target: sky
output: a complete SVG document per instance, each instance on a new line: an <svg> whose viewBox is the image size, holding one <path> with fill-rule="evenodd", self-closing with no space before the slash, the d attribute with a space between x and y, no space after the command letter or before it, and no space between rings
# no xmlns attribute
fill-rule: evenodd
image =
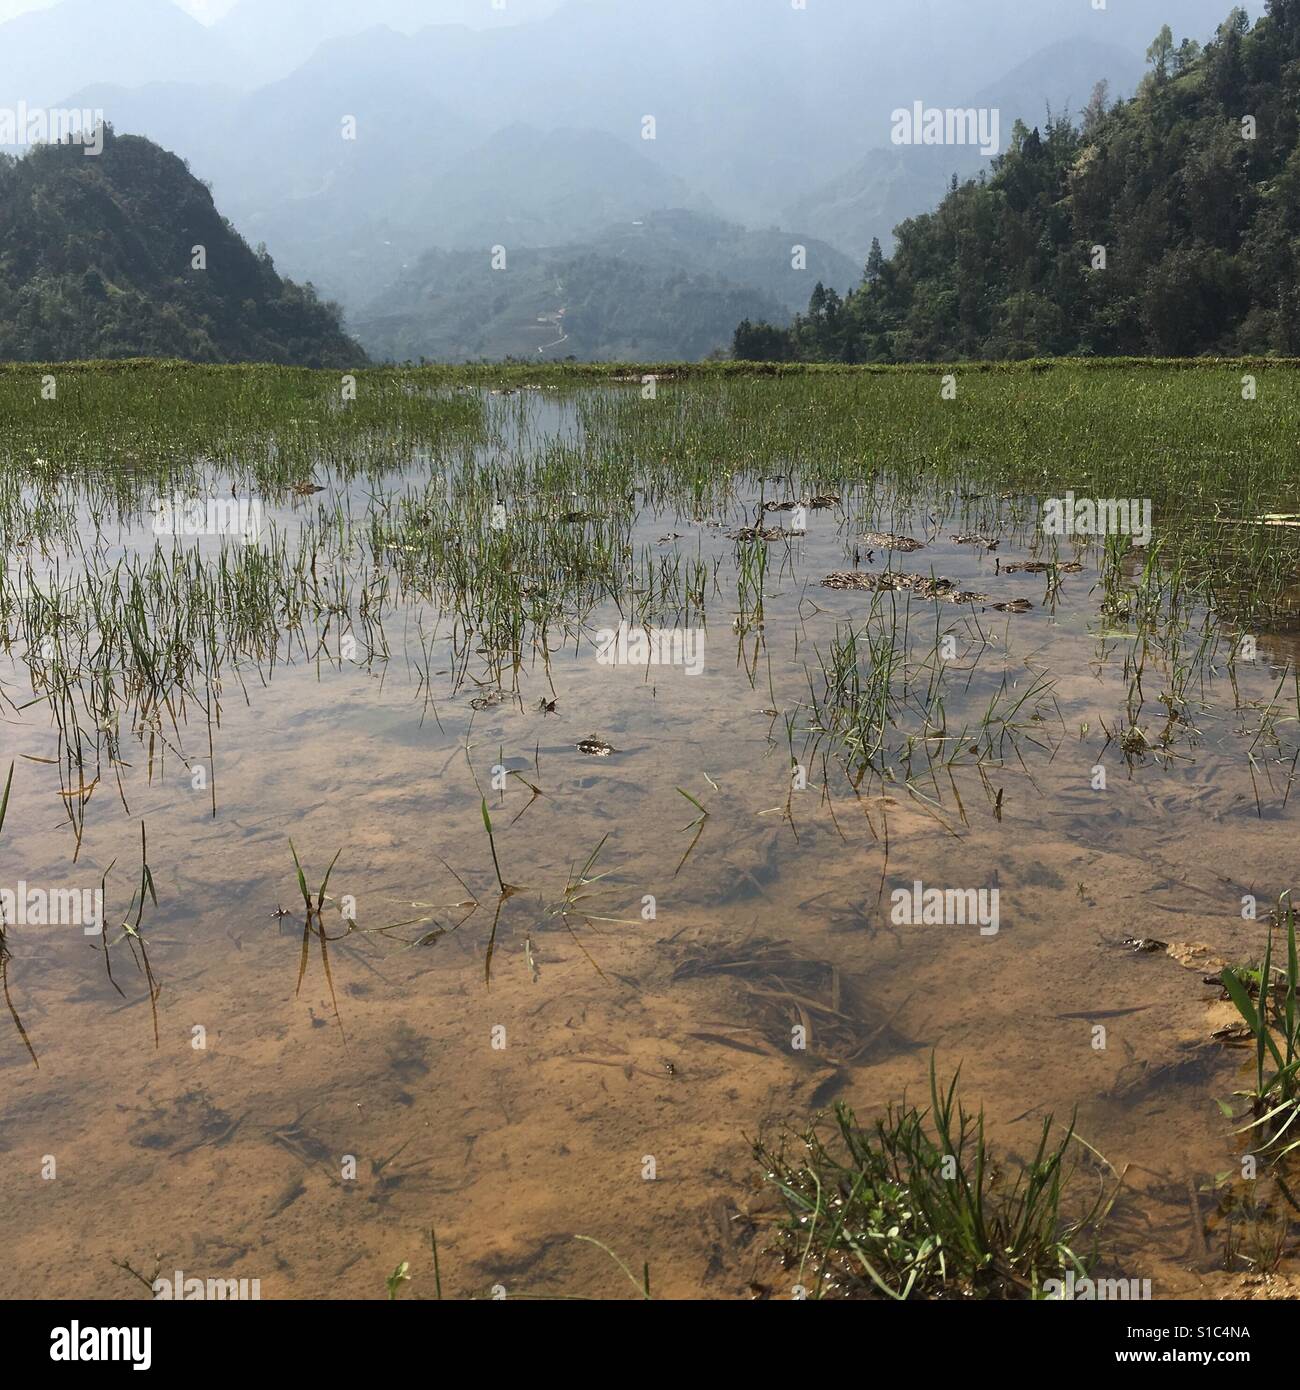
<svg viewBox="0 0 1300 1390"><path fill-rule="evenodd" d="M236 0L174 0L180 7L204 22L210 22L232 7ZM0 0L0 22L13 18L22 13L31 10L47 8L57 0Z"/></svg>

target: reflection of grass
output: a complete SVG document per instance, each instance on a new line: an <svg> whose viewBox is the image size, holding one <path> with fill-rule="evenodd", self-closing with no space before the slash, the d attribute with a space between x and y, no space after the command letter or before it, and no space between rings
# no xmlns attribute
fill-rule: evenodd
<svg viewBox="0 0 1300 1390"><path fill-rule="evenodd" d="M300 994L309 961L311 939L314 935L319 943L323 970L329 990L336 1021L346 1044L330 964L328 947L329 939L322 915L326 899L329 880L342 852L341 847L331 861L317 892L314 904L308 887L304 870L291 840L290 847L295 866L297 881L305 909L304 926L295 998ZM350 921L345 926L344 936L349 935L356 925Z"/></svg>
<svg viewBox="0 0 1300 1390"><path fill-rule="evenodd" d="M6 935L6 925L2 906L0 906L0 987L15 1027L34 1063L39 1068L39 1061L11 998L9 979L9 968L11 956ZM15 764L11 763L0 803L0 832L2 832L8 808Z"/></svg>
<svg viewBox="0 0 1300 1390"><path fill-rule="evenodd" d="M1079 1215L1067 1217L1063 1201L1072 1172L1066 1158L1076 1139L1072 1126L1054 1142L1050 1116L1045 1122L1034 1156L1010 1182L986 1149L983 1114L970 1115L956 1097L957 1077L943 1090L932 1063L930 1110L904 1104L890 1107L872 1128L861 1128L849 1108L838 1104L829 1136L816 1126L773 1149L760 1142L754 1152L789 1213L787 1254L797 1262L797 1280L815 1297L945 1298L950 1297L1042 1298L1044 1280L1064 1277L1069 1270L1084 1278L1096 1250L1081 1250L1080 1242L1092 1244L1113 1199L1104 1183L1095 1201Z"/></svg>

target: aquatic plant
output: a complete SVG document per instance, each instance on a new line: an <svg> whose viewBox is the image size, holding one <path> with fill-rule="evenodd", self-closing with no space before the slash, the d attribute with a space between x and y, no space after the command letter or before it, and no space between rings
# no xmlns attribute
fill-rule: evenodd
<svg viewBox="0 0 1300 1390"><path fill-rule="evenodd" d="M837 1103L830 1126L817 1123L798 1136L785 1135L775 1149L760 1140L754 1151L768 1182L775 1186L787 1207L783 1248L797 1284L811 1297L955 1298L1042 1298L1045 1280L1086 1276L1096 1254L1096 1237L1118 1187L1100 1178L1097 1197L1073 1215L1066 1215L1066 1190L1075 1171L1069 1155L1080 1142L1072 1124L1054 1140L1052 1116L1045 1119L1033 1158L1012 1177L995 1161L986 1144L983 1112L969 1113L957 1097L958 1072L944 1089L931 1062L931 1106L925 1111L905 1102L893 1105L870 1126L860 1126L851 1108Z"/></svg>

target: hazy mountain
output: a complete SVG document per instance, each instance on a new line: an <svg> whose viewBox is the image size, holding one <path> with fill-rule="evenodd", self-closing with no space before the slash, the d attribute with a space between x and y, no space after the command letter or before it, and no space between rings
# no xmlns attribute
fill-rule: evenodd
<svg viewBox="0 0 1300 1390"><path fill-rule="evenodd" d="M355 0L239 0L214 27L214 32L238 57L247 79L271 80L283 76L307 60L320 44L381 26L409 35L430 25L461 25L476 29L499 29L551 15L563 0L508 0L500 9L487 0L367 0L361 5Z"/></svg>
<svg viewBox="0 0 1300 1390"><path fill-rule="evenodd" d="M254 254L219 214L207 189L188 173L180 160L141 137L116 137L108 130L101 155L89 160L77 145L44 145L20 160L0 156L0 358L42 361L151 355L206 361L262 361L324 366L356 365L364 355L341 331L336 313L306 290L281 279L268 258ZM194 247L203 247L207 265L194 266Z"/></svg>
<svg viewBox="0 0 1300 1390"><path fill-rule="evenodd" d="M359 100L323 53L298 74L238 99L217 88L192 89L192 101L178 101L175 89L160 84L131 91L91 88L76 94L76 104L100 107L119 130L148 130L189 158L244 236L272 247L278 262L296 279L309 280L353 309L367 301L426 250L552 245L581 239L608 222L633 219L651 209L676 206L707 209L710 203L648 156L640 143L584 129L538 130L519 123L490 133L445 106L413 75L396 70ZM343 139L342 116L356 118L356 140ZM249 129L266 133L252 148L240 133ZM365 69L366 39L364 35L357 69Z"/></svg>
<svg viewBox="0 0 1300 1390"><path fill-rule="evenodd" d="M594 129L631 143L728 214L746 222L780 221L794 194L838 176L871 149L889 147L890 112L915 100L954 105L1061 39L1140 52L1169 15L1167 0L1115 0L1101 12L1081 0L1036 0L1031 7L990 0L818 0L799 11L783 0L569 0L549 14L556 0L509 0L505 16L531 19L480 29L436 23L406 33L419 18L475 13L484 24L495 13L485 0L374 0L244 0L210 31L179 15L211 44L222 84L243 87L274 69L300 64L241 125L236 137L185 148L170 138L188 119L183 111L151 111L158 127L139 131L176 148L207 178L221 179L221 166L285 148L284 128L313 126L331 140L347 113L386 112L409 100L413 142L438 164L443 131L420 129L430 107L449 113L482 136L519 123L538 129ZM52 26L89 3L107 26L137 4L166 5L166 0L66 0L50 11L0 26L0 47L20 71L29 61L11 28L35 20ZM109 45L94 68L95 83L134 87L146 79L189 80L182 63L139 56L124 75ZM1180 0L1179 29L1208 37L1229 0ZM133 51L149 55L155 40L123 20ZM68 63L63 95L88 82L80 63ZM295 147L281 159L286 175L297 174ZM222 196L243 205L244 189L232 185ZM643 139L646 116L655 118L654 139ZM366 159L386 158L388 147L373 147ZM42 60L60 62L58 43Z"/></svg>
<svg viewBox="0 0 1300 1390"><path fill-rule="evenodd" d="M25 13L0 25L0 106L12 107L23 101L30 106L60 105L70 93L90 83L109 80L126 86L161 80L183 83L214 81L234 67L233 58L220 36L179 9L171 0L64 0L53 8Z"/></svg>
<svg viewBox="0 0 1300 1390"><path fill-rule="evenodd" d="M216 81L245 89L286 76L306 61L320 44L382 25L408 34L431 25L460 25L485 31L509 27L550 15L563 0L509 0L504 9L495 9L489 0L299 0L240 0L213 24L205 25L172 0L62 0L15 16L0 8L0 104L24 99L30 104L52 104L86 84L136 85L147 81Z"/></svg>
<svg viewBox="0 0 1300 1390"><path fill-rule="evenodd" d="M512 249L572 242L607 220L627 220L652 208L703 202L630 145L603 133L579 130L542 132L516 125L462 151L450 147L432 179L427 162L419 170L406 172L389 187L366 194L363 162L309 199L273 208L268 215L246 217L243 222L256 237L278 247L285 265L351 306L364 302L425 251L433 248L473 250L484 255L496 244Z"/></svg>
<svg viewBox="0 0 1300 1390"><path fill-rule="evenodd" d="M488 252L427 254L357 318L356 333L373 356L404 360L422 357L457 360L503 356L578 357L604 359L695 360L728 345L736 319L726 317L742 305L741 316L786 317L803 306L817 281L851 289L862 270L827 246L784 231L751 232L713 217L680 210L657 213L608 227L587 242L508 254L505 270L494 269ZM792 269L792 248L805 246L807 269Z"/></svg>
<svg viewBox="0 0 1300 1390"><path fill-rule="evenodd" d="M0 108L22 97L104 109L119 131L142 133L185 158L244 236L267 244L291 276L312 279L355 311L428 250L595 244L598 229L666 208L708 210L749 226L795 226L862 259L873 234L885 240L897 220L936 201L969 151L890 145L891 113L898 106L997 104L1007 113L1039 120L1046 102L1082 104L1101 75L1123 87L1170 10L1168 0L1113 0L1101 11L1082 0L908 0L815 0L797 10L786 0L508 0L505 12L482 0L245 0L207 28L166 0L66 0L0 25ZM1231 0L1179 0L1178 32L1208 37Z"/></svg>

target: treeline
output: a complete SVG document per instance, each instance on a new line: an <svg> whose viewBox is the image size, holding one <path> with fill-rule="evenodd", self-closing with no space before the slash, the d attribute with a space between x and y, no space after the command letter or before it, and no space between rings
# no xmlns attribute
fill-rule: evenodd
<svg viewBox="0 0 1300 1390"><path fill-rule="evenodd" d="M1101 83L1080 120L1051 115L1040 129L1017 124L1008 151L995 160L990 174L954 187L935 212L901 223L891 259L875 243L860 287L843 298L818 284L808 309L788 328L745 320L733 335L736 360L855 362L939 361L1077 355L1294 355L1300 351L1300 0L1268 0L1267 13L1252 27L1243 9L1234 10L1205 49L1164 29L1147 53L1151 69L1133 100L1111 106Z"/></svg>
<svg viewBox="0 0 1300 1390"><path fill-rule="evenodd" d="M254 253L218 211L207 187L191 175L183 161L141 137L117 136L109 127L101 154L89 155L79 143L39 145L22 159L0 156L0 360L51 361L92 358L169 357L204 362L253 361L339 368L365 362L365 354L341 329L337 308L320 301L313 289L281 279L264 249Z"/></svg>

